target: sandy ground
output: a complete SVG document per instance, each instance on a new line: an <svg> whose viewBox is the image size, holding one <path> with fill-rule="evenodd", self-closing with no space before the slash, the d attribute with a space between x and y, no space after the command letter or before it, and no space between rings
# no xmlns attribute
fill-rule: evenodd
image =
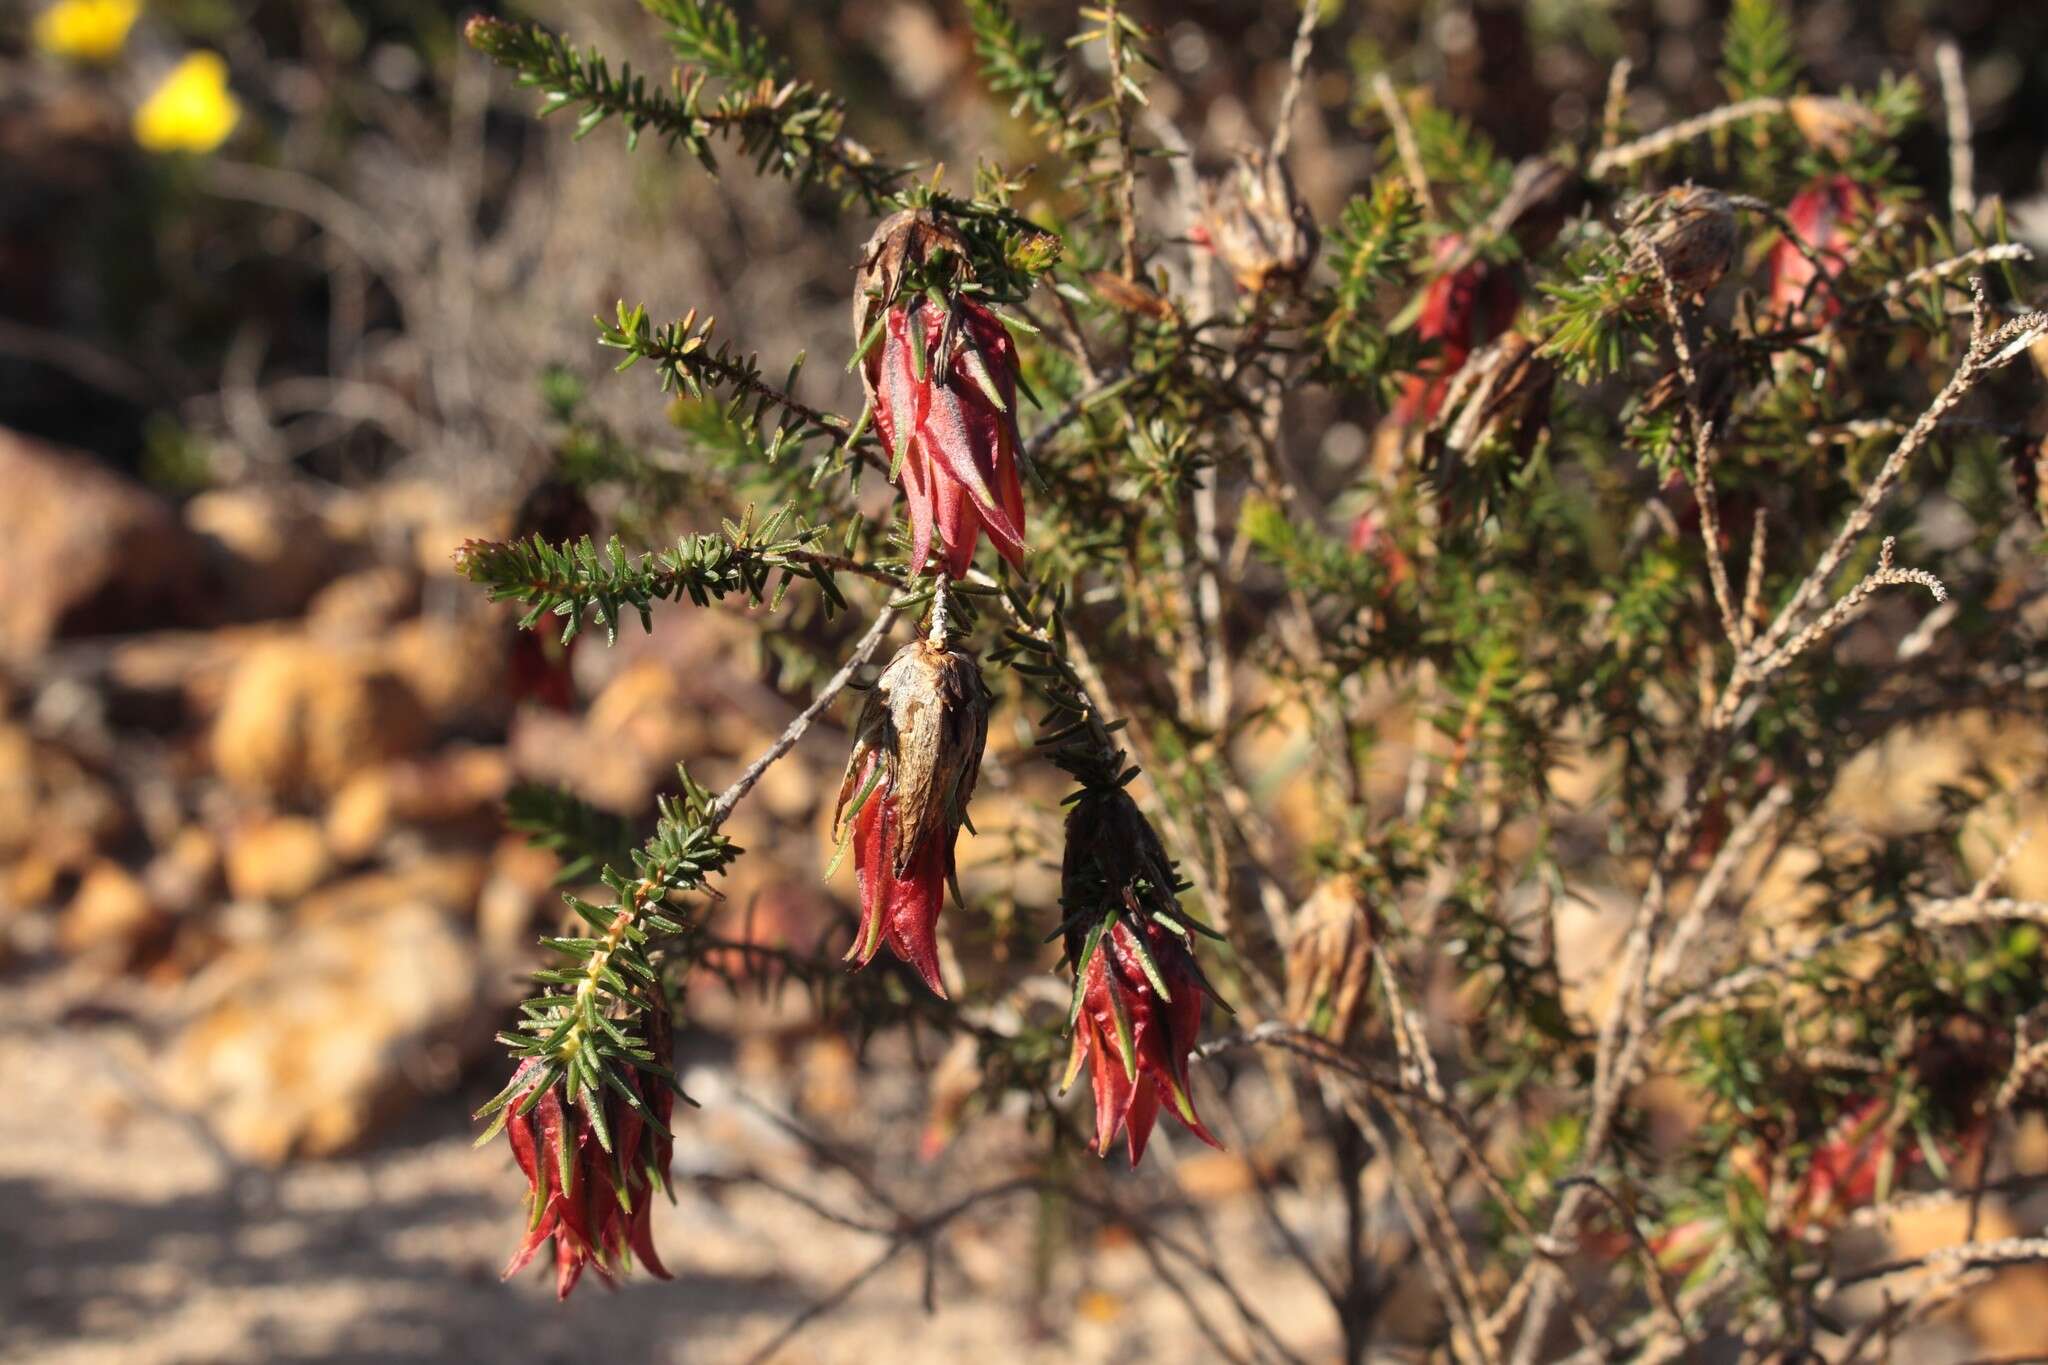
<svg viewBox="0 0 2048 1365"><path fill-rule="evenodd" d="M472 1149L466 1112L489 1086L424 1101L361 1154L264 1173L234 1164L196 1122L148 1100L147 1056L134 1025L76 1018L59 1029L0 1034L0 1068L12 1101L0 1110L0 1359L56 1365L168 1365L172 1362L567 1360L745 1361L790 1320L885 1248L879 1237L837 1225L756 1184L692 1183L690 1172L769 1167L825 1207L875 1217L851 1178L807 1161L785 1134L732 1098L730 1077L706 1070L689 1079L707 1108L679 1139L677 1205L657 1207L655 1240L679 1278L668 1284L638 1276L613 1294L592 1283L558 1306L539 1268L508 1285L497 1274L520 1223L519 1182L503 1145ZM935 1281L938 1312L924 1314L922 1257L911 1250L772 1358L779 1362L951 1361L993 1344L1012 1362L1218 1358L1130 1241L1098 1236L1032 1295L1032 1195L952 1225ZM1206 1231L1178 1219L1175 1232L1209 1242L1293 1350L1306 1360L1330 1359L1330 1313L1299 1269L1283 1259L1246 1198L1217 1204ZM1012 1172L978 1170L970 1136L920 1190L913 1156L890 1183L913 1212ZM0 988L0 1011L16 1018L51 1017L22 987ZM1196 1301L1226 1325L1231 1314L1214 1293L1197 1289ZM1154 1144L1160 1169L1193 1147Z"/></svg>

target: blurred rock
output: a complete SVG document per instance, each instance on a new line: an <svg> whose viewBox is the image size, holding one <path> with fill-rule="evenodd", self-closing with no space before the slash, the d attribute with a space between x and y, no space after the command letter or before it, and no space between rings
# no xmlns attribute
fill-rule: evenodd
<svg viewBox="0 0 2048 1365"><path fill-rule="evenodd" d="M532 956L540 928L560 907L556 877L561 865L557 856L519 836L506 836L493 852L489 875L482 888L477 903L477 934L484 953L495 958Z"/></svg>
<svg viewBox="0 0 2048 1365"><path fill-rule="evenodd" d="M804 1041L798 1061L798 1099L806 1114L816 1119L830 1119L851 1113L861 1101L857 1058L850 1043L839 1034L826 1034Z"/></svg>
<svg viewBox="0 0 2048 1365"><path fill-rule="evenodd" d="M380 666L367 651L305 639L276 640L253 650L238 663L229 682L211 735L211 752L217 772L236 789L275 800L337 790L354 772L417 750L427 741L426 716L410 689Z"/></svg>
<svg viewBox="0 0 2048 1365"><path fill-rule="evenodd" d="M623 742L651 766L666 768L681 758L705 752L711 745L701 701L687 694L680 676L664 662L644 658L618 674L608 683L589 708L588 725L593 736Z"/></svg>
<svg viewBox="0 0 2048 1365"><path fill-rule="evenodd" d="M380 566L342 575L320 589L306 607L306 624L310 631L356 638L375 636L417 609L420 588L414 575L394 566Z"/></svg>
<svg viewBox="0 0 2048 1365"><path fill-rule="evenodd" d="M389 871L364 874L328 884L302 899L292 911L292 924L302 925L341 919L373 911L379 907L405 901L421 901L465 914L473 910L486 875L486 861L473 853L428 855Z"/></svg>
<svg viewBox="0 0 2048 1365"><path fill-rule="evenodd" d="M510 765L501 749L457 749L430 758L389 764L359 772L342 787L329 806L324 821L328 846L338 858L351 862L369 857L395 829L411 826L440 826L474 822L480 835L493 834L503 821L498 807L511 780Z"/></svg>
<svg viewBox="0 0 2048 1365"><path fill-rule="evenodd" d="M195 826L181 830L145 868L143 879L151 897L173 915L187 914L196 909L215 891L220 879L221 855L218 840L205 829Z"/></svg>
<svg viewBox="0 0 2048 1365"><path fill-rule="evenodd" d="M2048 899L2048 796L2032 791L1992 797L1966 817L1957 843L1969 875L1982 878L2005 855L2006 862L1995 893L2031 900Z"/></svg>
<svg viewBox="0 0 2048 1365"><path fill-rule="evenodd" d="M957 868L964 887L999 887L1026 903L1056 903L1061 889L1057 854L1062 838L1057 807L1046 803L1047 792L1012 789L1008 791L977 790L970 811L976 833L963 832L955 847ZM820 811L815 856L822 861L832 857L830 802ZM842 868L831 884L851 899L856 897L851 856L841 859ZM1051 857L1017 857L1017 847L1055 850ZM1051 793L1049 802L1056 803L1062 793Z"/></svg>
<svg viewBox="0 0 2048 1365"><path fill-rule="evenodd" d="M765 769L753 790L751 796L777 818L794 823L807 822L817 807L821 793L829 791L836 795L836 781L830 783L795 751Z"/></svg>
<svg viewBox="0 0 2048 1365"><path fill-rule="evenodd" d="M59 635L98 634L189 617L204 601L202 560L194 541L182 531L167 501L103 468L90 457L0 428L0 542L8 547L0 577L0 659L27 659Z"/></svg>
<svg viewBox="0 0 2048 1365"><path fill-rule="evenodd" d="M1188 1198L1198 1203L1217 1203L1250 1193L1258 1187L1257 1175L1249 1160L1237 1153L1201 1148L1182 1155L1175 1163L1172 1172L1174 1181Z"/></svg>
<svg viewBox="0 0 2048 1365"><path fill-rule="evenodd" d="M292 934L234 951L193 984L213 1000L171 1040L158 1075L171 1100L205 1115L229 1150L250 1161L273 1165L293 1156L328 1156L360 1141L413 1095L449 1081L460 1058L489 1034L489 1021L479 1007L477 955L447 902L420 895L351 906L341 913L306 918Z"/></svg>
<svg viewBox="0 0 2048 1365"><path fill-rule="evenodd" d="M278 626L221 627L205 631L163 631L121 639L115 644L108 658L108 680L115 688L140 695L177 694L196 715L216 712L234 667L253 646L281 637Z"/></svg>
<svg viewBox="0 0 2048 1365"><path fill-rule="evenodd" d="M562 787L606 809L631 812L646 808L656 792L673 787L675 763L689 758L694 764L715 747L702 700L691 695L668 662L644 656L625 667L600 691L583 720L532 708L521 711L510 740L515 770L535 780ZM603 762L592 762L590 755L603 755Z"/></svg>
<svg viewBox="0 0 2048 1365"><path fill-rule="evenodd" d="M304 817L268 817L243 825L231 833L227 844L226 875L228 888L235 899L280 904L291 902L309 893L330 875L333 865L319 824Z"/></svg>
<svg viewBox="0 0 2048 1365"><path fill-rule="evenodd" d="M1979 800L1992 787L2011 789L2048 770L2048 732L2034 719L1979 710L1956 712L1920 724L1897 726L1843 767L1828 800L1827 813L1833 818L1876 835L1889 836L1928 832L1950 820L1945 792L1950 789Z"/></svg>
<svg viewBox="0 0 2048 1365"><path fill-rule="evenodd" d="M61 873L79 868L129 825L128 813L110 785L67 749L53 742L37 739L18 727L0 725L0 862L10 864L9 897L30 903L47 897Z"/></svg>
<svg viewBox="0 0 2048 1365"><path fill-rule="evenodd" d="M368 859L390 833L395 823L395 764L358 772L341 787L328 806L324 818L325 840L335 857L348 864Z"/></svg>
<svg viewBox="0 0 2048 1365"><path fill-rule="evenodd" d="M387 668L410 688L437 730L472 733L501 726L508 710L503 632L486 620L424 617L401 622L384 636L383 655Z"/></svg>
<svg viewBox="0 0 2048 1365"><path fill-rule="evenodd" d="M2048 1300L2048 1266L2023 1264L2004 1269L1990 1281L1963 1294L1959 1314L1979 1348L1991 1357L2014 1360L2037 1359L2043 1340L2040 1306ZM1961 1200L1903 1212L1890 1223L1890 1238L1894 1252L1900 1260L1920 1257L1969 1241L1973 1222L1975 1240L1986 1243L2030 1235L2038 1229L2025 1229L1995 1200L1987 1202L1973 1217L1970 1201Z"/></svg>
<svg viewBox="0 0 2048 1365"><path fill-rule="evenodd" d="M143 883L131 872L110 860L96 862L87 872L59 921L57 941L63 952L119 970L133 966L170 924L168 919L154 903Z"/></svg>
<svg viewBox="0 0 2048 1365"><path fill-rule="evenodd" d="M222 571L231 614L241 617L272 617L297 613L338 570L342 552L317 515L280 490L244 487L208 490L193 497L184 507L184 523L225 561Z"/></svg>

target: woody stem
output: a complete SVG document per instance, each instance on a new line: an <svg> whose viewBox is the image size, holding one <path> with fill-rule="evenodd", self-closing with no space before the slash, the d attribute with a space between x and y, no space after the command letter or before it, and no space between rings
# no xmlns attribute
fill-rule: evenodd
<svg viewBox="0 0 2048 1365"><path fill-rule="evenodd" d="M930 619L928 642L935 649L944 650L948 645L949 625L948 613L949 601L946 574L942 571L935 576L935 586Z"/></svg>

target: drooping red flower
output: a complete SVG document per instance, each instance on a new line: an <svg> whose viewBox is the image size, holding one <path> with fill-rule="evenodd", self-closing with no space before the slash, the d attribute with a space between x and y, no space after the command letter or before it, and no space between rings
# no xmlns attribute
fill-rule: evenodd
<svg viewBox="0 0 2048 1365"><path fill-rule="evenodd" d="M653 1247L650 1221L654 1191L666 1192L674 1142L670 1129L675 1091L666 1075L626 1068L621 1082L641 1101L637 1107L610 1089L564 1104L558 1084L533 1097L546 1068L541 1059L527 1059L514 1075L504 1126L514 1158L528 1182L528 1231L502 1273L507 1280L527 1266L549 1239L553 1238L557 1297L567 1299L588 1267L611 1286L635 1258L658 1279L672 1278ZM672 1051L665 1010L649 1010L653 1064L666 1074ZM594 1108L603 1125L591 1121Z"/></svg>
<svg viewBox="0 0 2048 1365"><path fill-rule="evenodd" d="M906 496L912 524L911 574L921 573L930 555L935 529L944 548L946 572L955 579L965 576L983 530L1006 560L1021 566L1025 513L1017 465L1016 354L1006 327L983 306L969 299L954 300L948 311L922 299L889 309L877 359L879 370L875 423Z"/></svg>
<svg viewBox="0 0 2048 1365"><path fill-rule="evenodd" d="M1073 806L1067 819L1062 874L1064 953L1076 976L1070 1023L1073 1039L1063 1092L1087 1065L1094 1095L1097 1151L1105 1156L1121 1129L1132 1166L1138 1164L1163 1104L1202 1141L1220 1146L1199 1119L1190 1095L1188 1062L1199 1033L1205 995L1214 995L1192 953L1194 926L1178 911L1178 877L1150 823L1124 790L1091 788Z"/></svg>
<svg viewBox="0 0 2048 1365"><path fill-rule="evenodd" d="M872 688L860 717L835 816L835 834L842 846L850 837L862 902L861 923L846 959L865 967L885 941L897 957L913 967L937 996L946 997L937 953L936 926L947 886L955 882L954 848L977 777L986 737L988 694L971 656L918 639L898 653Z"/></svg>
<svg viewBox="0 0 2048 1365"><path fill-rule="evenodd" d="M1436 345L1436 353L1407 378L1393 411L1396 420L1407 424L1435 417L1451 381L1474 350L1506 332L1520 305L1513 269L1476 258L1462 266L1439 275L1425 290L1415 328L1418 339ZM1459 256L1464 244L1461 236L1449 234L1438 241L1434 259L1442 265Z"/></svg>
<svg viewBox="0 0 2048 1365"><path fill-rule="evenodd" d="M1018 468L1020 439L1016 420L1019 362L1013 339L1002 321L983 304L963 294L949 293L941 300L902 288L907 272L945 253L964 260L965 246L958 233L927 210L903 211L883 223L868 244L854 301L854 325L867 397L895 479L904 491L912 526L911 574L923 573L936 535L944 550L943 567L955 579L965 576L983 531L1013 565L1022 565L1026 517Z"/></svg>
<svg viewBox="0 0 2048 1365"><path fill-rule="evenodd" d="M1198 1117L1190 1095L1188 1061L1199 1034L1205 989L1183 939L1157 922L1146 919L1136 931L1120 917L1099 940L1083 971L1082 996L1063 1091L1087 1065L1094 1097L1097 1153L1105 1156L1122 1129L1132 1167L1140 1162L1163 1101L1190 1132L1213 1147L1221 1146Z"/></svg>
<svg viewBox="0 0 2048 1365"><path fill-rule="evenodd" d="M1800 242L1819 258L1819 268L1792 240L1780 238L1769 257L1769 293L1772 312L1790 323L1819 323L1833 318L1840 306L1832 291L1815 282L1818 274L1831 281L1846 267L1848 250L1855 244L1851 225L1869 215L1874 203L1860 184L1844 174L1818 179L1796 194L1787 207L1786 218Z"/></svg>

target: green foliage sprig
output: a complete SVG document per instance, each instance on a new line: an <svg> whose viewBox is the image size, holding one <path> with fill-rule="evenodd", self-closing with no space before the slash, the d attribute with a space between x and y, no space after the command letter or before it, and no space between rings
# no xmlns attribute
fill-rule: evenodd
<svg viewBox="0 0 2048 1365"><path fill-rule="evenodd" d="M619 620L629 611L638 614L644 629L651 630L653 603L687 598L700 607L737 593L773 609L794 580L816 582L831 611L845 606L835 573L862 566L812 549L824 534L823 528L801 528L783 535L788 510L782 508L755 526L751 507L739 523L725 521L722 532L687 535L666 551L635 556L613 535L601 550L590 537L555 546L538 536L514 542L469 541L457 553L457 567L468 578L486 589L492 601L513 600L529 607L520 624L529 629L549 614L563 619L562 640L568 642L593 618L615 640Z"/></svg>
<svg viewBox="0 0 2048 1365"><path fill-rule="evenodd" d="M805 82L763 80L727 91L706 104L707 72L673 72L664 87L621 63L615 75L607 59L593 48L585 53L544 27L477 17L467 23L464 34L472 46L516 73L519 84L543 91L542 116L580 106L576 136L583 137L614 117L624 125L629 148L651 127L670 146L687 152L715 175L719 169L713 143L728 139L764 173L775 173L801 184L819 184L877 208L904 178L905 169L880 164L868 150L843 134L843 106ZM739 59L749 48L682 42L679 47ZM678 3L660 8L686 14L723 7Z"/></svg>
<svg viewBox="0 0 2048 1365"><path fill-rule="evenodd" d="M521 1003L522 1022L499 1038L518 1060L534 1063L538 1074L523 1069L478 1114L496 1117L478 1145L496 1137L521 1094L519 1112L530 1110L557 1083L601 1131L604 1092L610 1090L653 1123L641 1097L619 1075L623 1066L661 1075L652 1051L633 1023L650 993L661 994L661 978L649 954L650 939L683 933L684 925L668 914L669 897L700 888L741 851L717 830L715 797L678 768L678 793L660 798L655 833L632 857L629 871L607 866L601 878L616 900L602 907L573 894L563 900L590 932L542 939L563 964L534 973L544 992Z"/></svg>

